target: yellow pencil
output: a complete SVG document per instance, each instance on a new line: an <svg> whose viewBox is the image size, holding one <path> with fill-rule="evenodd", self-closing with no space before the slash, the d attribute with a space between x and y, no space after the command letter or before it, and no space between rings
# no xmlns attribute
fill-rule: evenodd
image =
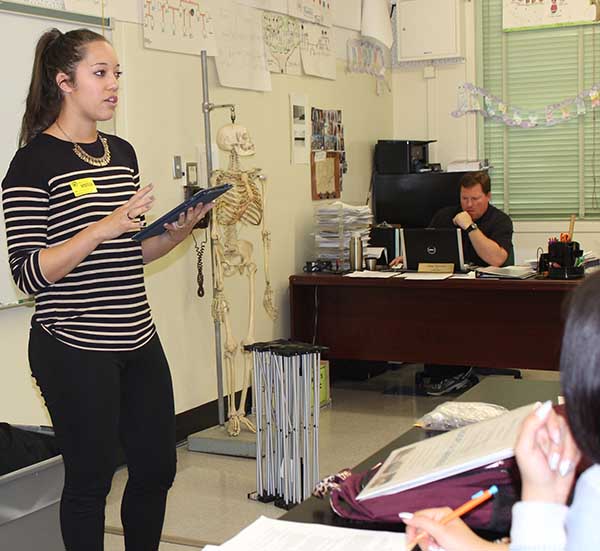
<svg viewBox="0 0 600 551"><path fill-rule="evenodd" d="M471 499L441 519L440 523L444 525L454 519L458 518L467 513L489 499L498 492L498 487L494 485L489 488L490 489L480 491L473 495ZM416 545L426 537L427 537L427 533L423 532L413 540L407 544L406 551L412 551Z"/></svg>

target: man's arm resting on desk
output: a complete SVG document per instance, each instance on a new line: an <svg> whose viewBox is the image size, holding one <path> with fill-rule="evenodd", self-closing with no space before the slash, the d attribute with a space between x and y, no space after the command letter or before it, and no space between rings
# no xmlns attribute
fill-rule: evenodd
<svg viewBox="0 0 600 551"><path fill-rule="evenodd" d="M481 230L477 229L472 231L468 235L472 244L479 257L485 261L491 266L499 267L504 265L508 257L508 252L494 241L486 236Z"/></svg>
<svg viewBox="0 0 600 551"><path fill-rule="evenodd" d="M478 256L491 266L500 267L505 263L508 257L508 252L496 242L488 237L478 228L469 232L468 236ZM453 218L453 223L459 227L466 232L473 222L471 217L467 212L462 211Z"/></svg>

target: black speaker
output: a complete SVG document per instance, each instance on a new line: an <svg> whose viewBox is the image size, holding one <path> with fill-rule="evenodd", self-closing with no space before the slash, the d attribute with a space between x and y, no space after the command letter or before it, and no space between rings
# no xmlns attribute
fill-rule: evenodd
<svg viewBox="0 0 600 551"><path fill-rule="evenodd" d="M398 140L378 140L375 149L375 168L377 173L382 174L402 174L417 173L422 169L428 167L428 144L436 140L424 141Z"/></svg>

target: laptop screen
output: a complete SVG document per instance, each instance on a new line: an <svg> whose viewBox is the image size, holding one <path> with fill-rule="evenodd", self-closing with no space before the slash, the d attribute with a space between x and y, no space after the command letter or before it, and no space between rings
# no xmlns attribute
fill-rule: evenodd
<svg viewBox="0 0 600 551"><path fill-rule="evenodd" d="M404 268L408 270L418 270L419 264L424 263L453 264L455 272L465 271L465 267L460 229L418 228L420 229L401 229L401 239L402 253L404 260Z"/></svg>

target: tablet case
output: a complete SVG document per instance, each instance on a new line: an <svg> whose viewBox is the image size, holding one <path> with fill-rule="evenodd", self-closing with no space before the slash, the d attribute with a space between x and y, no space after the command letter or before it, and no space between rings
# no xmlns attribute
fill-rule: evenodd
<svg viewBox="0 0 600 551"><path fill-rule="evenodd" d="M205 189L199 191L177 206L172 209L149 225L132 236L132 239L139 241L162 234L166 231L163 224L176 222L180 214L187 211L190 207L194 207L200 203L206 204L213 201L234 186L231 184L227 183L221 185Z"/></svg>

